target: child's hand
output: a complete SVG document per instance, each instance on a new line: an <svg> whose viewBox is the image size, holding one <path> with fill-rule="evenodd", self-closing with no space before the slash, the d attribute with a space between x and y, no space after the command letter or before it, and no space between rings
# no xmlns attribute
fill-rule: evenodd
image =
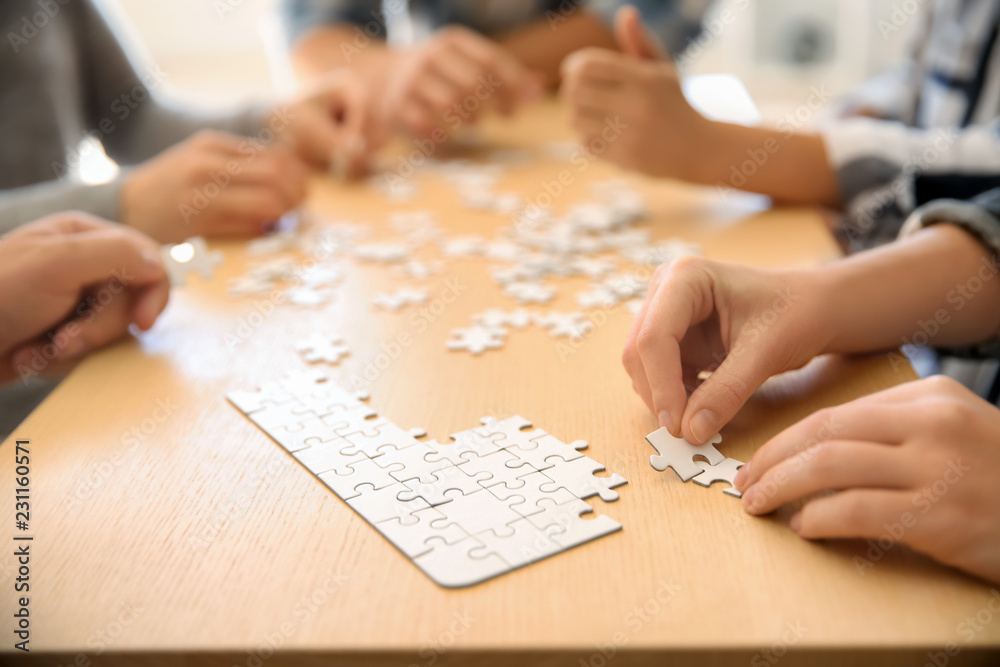
<svg viewBox="0 0 1000 667"><path fill-rule="evenodd" d="M815 273L757 269L689 256L657 270L650 284L646 302L632 324L622 358L635 389L665 427L695 443L703 443L717 433L769 377L801 366L823 350L833 333L824 323L834 316L822 310L825 306ZM707 370L715 371L698 387L697 373ZM689 398L686 389L696 387Z"/></svg>
<svg viewBox="0 0 1000 667"><path fill-rule="evenodd" d="M840 492L811 500L791 520L792 528L805 538L883 538L904 543L943 562L994 581L1000 581L1000 457L1000 411L951 379L937 377L909 383L833 408L823 410L789 428L764 445L736 477L737 487L744 490L743 503L752 514L765 514L788 502L830 491Z"/></svg>
<svg viewBox="0 0 1000 667"><path fill-rule="evenodd" d="M616 22L616 36L623 53L599 49L583 49L564 60L561 94L570 107L573 127L580 133L582 143L603 158L624 168L656 176L696 180L697 157L704 148L707 121L690 106L683 95L675 67L666 58L641 24L638 12L631 6L619 11Z"/></svg>
<svg viewBox="0 0 1000 667"><path fill-rule="evenodd" d="M541 77L527 69L503 47L471 30L457 26L450 26L440 30L428 41L412 50L395 55L390 67L384 101L385 115L394 127L419 135L426 135L437 129L453 130L466 123L473 124L485 108L492 108L504 115L512 114L520 104L540 98L543 91Z"/></svg>
<svg viewBox="0 0 1000 667"><path fill-rule="evenodd" d="M18 228L0 240L0 381L40 374L58 374L90 352L124 335L132 323L143 330L150 328L167 304L169 285L157 244L135 230L105 222L82 213L61 213Z"/></svg>
<svg viewBox="0 0 1000 667"><path fill-rule="evenodd" d="M122 222L143 232L162 243L175 242L194 236L256 236L270 229L281 216L298 206L307 194L308 167L294 152L274 141L266 145L253 139L204 130L139 166L128 178L122 187L121 200Z"/></svg>

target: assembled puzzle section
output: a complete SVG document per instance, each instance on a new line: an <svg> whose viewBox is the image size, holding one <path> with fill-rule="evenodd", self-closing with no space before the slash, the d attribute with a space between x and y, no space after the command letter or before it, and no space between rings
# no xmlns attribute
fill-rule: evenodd
<svg viewBox="0 0 1000 667"><path fill-rule="evenodd" d="M306 371L263 386L257 391L235 391L226 398L384 536L436 583L445 587L467 587L622 529L622 525L605 515L585 520L581 517L594 510L582 499L597 495L607 502L619 498L613 489L627 482L620 475L594 476L605 467L581 453L588 443L581 441L566 444L517 416L502 420L486 417L480 426L453 434L449 443L419 440L425 434L419 429L404 430L386 418L377 418L362 394L352 393L327 380L321 371Z"/></svg>

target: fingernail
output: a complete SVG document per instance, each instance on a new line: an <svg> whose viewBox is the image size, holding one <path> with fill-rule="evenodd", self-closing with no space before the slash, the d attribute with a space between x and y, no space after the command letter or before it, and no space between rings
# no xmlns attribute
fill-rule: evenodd
<svg viewBox="0 0 1000 667"><path fill-rule="evenodd" d="M799 533L801 525L801 511L793 515L790 520L790 527L794 532Z"/></svg>
<svg viewBox="0 0 1000 667"><path fill-rule="evenodd" d="M690 428L697 444L703 444L718 432L718 416L712 411L704 408L693 417L690 424Z"/></svg>
<svg viewBox="0 0 1000 667"><path fill-rule="evenodd" d="M747 462L739 468L734 478L734 484L737 489L741 490L749 475L749 471L751 462Z"/></svg>
<svg viewBox="0 0 1000 667"><path fill-rule="evenodd" d="M754 501L757 494L757 488L755 484L749 488L743 491L742 500L744 507L748 513L755 514L757 513L756 507Z"/></svg>
<svg viewBox="0 0 1000 667"><path fill-rule="evenodd" d="M672 419L668 411L664 410L659 412L658 416L658 420L661 427L665 428L672 433L674 429Z"/></svg>

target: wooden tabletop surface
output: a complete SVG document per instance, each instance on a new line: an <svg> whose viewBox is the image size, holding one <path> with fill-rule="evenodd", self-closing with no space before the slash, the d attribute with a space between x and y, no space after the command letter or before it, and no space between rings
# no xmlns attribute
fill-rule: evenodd
<svg viewBox="0 0 1000 667"><path fill-rule="evenodd" d="M458 298L419 325L409 313L374 312L369 299L401 281L386 268L340 259L347 276L330 305L315 310L268 304L268 298L233 299L224 286L250 263L242 243L214 243L226 260L211 282L194 278L175 294L154 330L89 357L0 448L0 515L8 541L14 532L14 438L31 440L31 655L41 663L70 664L81 654L96 664L166 664L183 653L192 664L303 664L336 653L340 664L505 664L515 657L547 664L633 664L662 664L665 655L694 664L852 663L839 650L863 650L871 664L923 664L930 649L953 641L962 651L947 664L982 659L981 649L1000 646L1000 620L992 620L993 588L904 549L857 542L806 542L787 528L790 509L758 520L718 488L704 489L651 469L644 435L657 428L620 366L620 352L631 317L621 306L609 312L582 344L568 351L537 328L513 333L504 349L477 357L445 351L446 334L486 308L514 306L489 279L485 260L457 259L426 283L433 300L457 283ZM589 440L589 455L629 480L617 502L587 501L624 525L625 530L468 589L445 590L434 583L232 406L223 397L305 367L292 342L320 330L342 334L353 352L329 376L346 385L360 375L379 414L405 426L423 426L434 439L477 425L483 415L522 415L564 441ZM647 199L654 238L678 237L701 244L706 256L764 266L814 265L840 254L817 211L764 209L761 200L623 175L605 164L555 162L539 151L544 142L570 138L560 108L550 104L527 112L508 124L491 123L485 136L488 147L530 149L537 160L507 169L499 188L535 198L566 170L564 191L552 204L557 213L587 196L591 182L626 177ZM766 385L724 431L723 453L745 461L767 439L812 411L914 379L912 369L877 357L823 359ZM420 195L408 205L387 202L364 184L346 185L317 177L309 202L316 219L370 222L378 239L394 237L385 220L392 210L430 209L448 234L491 234L507 221L495 214L468 211L442 179L419 174ZM3 548L0 562L3 658L11 656L13 548ZM569 310L584 280L565 280L553 308ZM365 372L382 354L390 359L381 370Z"/></svg>

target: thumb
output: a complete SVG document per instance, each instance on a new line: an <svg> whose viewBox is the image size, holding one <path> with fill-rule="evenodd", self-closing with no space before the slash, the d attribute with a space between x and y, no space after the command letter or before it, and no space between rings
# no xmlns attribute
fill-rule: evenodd
<svg viewBox="0 0 1000 667"><path fill-rule="evenodd" d="M618 45L625 54L640 60L662 60L666 59L663 49L651 35L643 24L638 10L632 6L626 6L618 10L615 21L615 35Z"/></svg>
<svg viewBox="0 0 1000 667"><path fill-rule="evenodd" d="M708 441L722 429L738 412L754 393L772 374L772 367L760 353L737 343L720 365L690 396L682 421L683 436L693 443L702 444Z"/></svg>

